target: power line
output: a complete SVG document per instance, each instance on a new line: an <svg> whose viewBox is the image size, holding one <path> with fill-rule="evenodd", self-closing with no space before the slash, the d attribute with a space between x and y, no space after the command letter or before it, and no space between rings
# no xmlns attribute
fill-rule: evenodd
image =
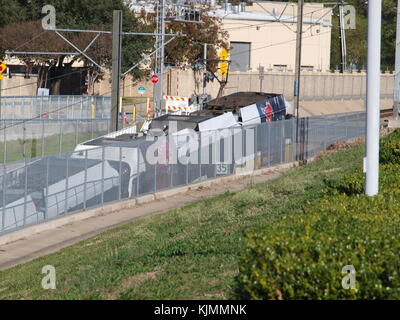
<svg viewBox="0 0 400 320"><path fill-rule="evenodd" d="M258 24L251 24L247 26L243 27L239 27L235 28L236 27L230 28L226 28L223 30L235 30L247 28L251 28L258 27L266 25L275 23L280 22L283 24L285 24L282 22L288 22L295 23L293 19L297 19L297 14L296 16L290 17L283 19L276 20ZM329 13L329 11L331 11L335 9L335 7L331 8L328 8L324 7L324 8L312 11L305 14L305 16L308 15L310 15L316 12L324 10L328 10L328 11L325 15ZM311 27L312 27L319 24L317 23L312 23L311 21ZM293 29L290 30L294 32L296 31L291 30ZM268 13L272 15L272 14L268 12Z"/></svg>
<svg viewBox="0 0 400 320"><path fill-rule="evenodd" d="M231 56L231 57L240 54L255 51L257 50L266 48L271 47L277 46L295 41L296 41L296 37L295 39L293 39L277 43L260 47L254 49L246 50L239 52L236 53L232 55ZM317 34L304 37L302 38L310 38L318 35L322 35L325 34L330 33L330 31L326 31L326 32L319 33Z"/></svg>
<svg viewBox="0 0 400 320"><path fill-rule="evenodd" d="M245 53L246 52L253 51L266 48L271 47L277 46L295 41L296 41L296 39L292 39L287 41L286 41L269 45L257 48L236 53L237 54ZM16 126L30 121L35 120L41 117L41 115L28 119L21 120L20 122L9 125L10 126L0 128L0 130L4 130L10 127ZM70 104L66 106L56 109L52 111L48 112L48 114L51 114L68 108L81 103L83 101L78 101L80 102ZM104 95L109 94L113 91L107 91L109 92L104 92L99 95ZM88 96L86 100L82 100L85 101L90 100L92 96ZM130 84L126 85L121 88L123 89L130 86ZM326 32L318 34L319 35L329 33L331 32L329 31ZM303 38L309 38L317 35L312 35ZM78 71L81 72L83 71Z"/></svg>

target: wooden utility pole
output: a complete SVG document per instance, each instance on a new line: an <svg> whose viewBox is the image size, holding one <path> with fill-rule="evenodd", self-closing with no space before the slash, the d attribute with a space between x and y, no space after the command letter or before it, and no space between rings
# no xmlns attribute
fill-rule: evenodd
<svg viewBox="0 0 400 320"><path fill-rule="evenodd" d="M298 0L297 26L296 49L295 73L294 92L294 110L296 110L297 121L296 126L296 142L299 143L299 120L300 116L299 111L300 87L301 65L301 56L302 44L303 22L304 0Z"/></svg>

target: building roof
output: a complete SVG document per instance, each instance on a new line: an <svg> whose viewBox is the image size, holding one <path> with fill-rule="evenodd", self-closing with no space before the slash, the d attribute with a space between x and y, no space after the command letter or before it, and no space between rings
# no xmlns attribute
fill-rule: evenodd
<svg viewBox="0 0 400 320"><path fill-rule="evenodd" d="M251 11L248 6L243 12L241 9L237 10L236 7L231 5L226 8L218 7L209 9L208 14L211 17L215 17L224 20L234 20L257 21L263 22L267 21L276 22L297 23L297 15L276 15L272 12L267 12ZM155 7L154 3L150 3L143 1L132 1L130 5L131 10L139 14L143 10L149 13L155 13ZM308 18L306 12L302 22L305 24L313 24L327 26L332 26L330 19L322 19L324 17ZM316 3L305 3L305 5L320 5L323 9L323 5ZM274 2L272 3L281 4L286 2Z"/></svg>
<svg viewBox="0 0 400 320"><path fill-rule="evenodd" d="M297 16L286 15L278 16L271 13L264 13L247 11L241 12L228 12L224 9L216 9L208 12L208 16L219 18L223 20L234 20L257 21L263 22L266 21L272 21L286 23L297 23ZM303 24L314 24L326 26L332 26L329 19L311 18L303 17Z"/></svg>

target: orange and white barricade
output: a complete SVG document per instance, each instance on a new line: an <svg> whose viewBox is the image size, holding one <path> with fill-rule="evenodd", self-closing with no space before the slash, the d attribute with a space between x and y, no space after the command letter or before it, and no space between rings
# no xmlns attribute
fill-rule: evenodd
<svg viewBox="0 0 400 320"><path fill-rule="evenodd" d="M186 97L170 96L164 96L164 100L166 101L165 108L166 106L166 113L170 112L180 114L184 113L188 114L197 110L190 104L190 99Z"/></svg>

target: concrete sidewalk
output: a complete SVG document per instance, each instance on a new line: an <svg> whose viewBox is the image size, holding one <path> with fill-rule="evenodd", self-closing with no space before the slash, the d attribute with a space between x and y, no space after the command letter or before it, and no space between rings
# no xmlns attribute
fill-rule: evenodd
<svg viewBox="0 0 400 320"><path fill-rule="evenodd" d="M59 219L49 223L47 230L39 225L28 230L21 230L16 241L0 245L0 271L11 267L54 252L117 226L122 225L141 218L148 217L165 212L172 209L184 206L202 199L212 197L229 191L234 192L239 191L252 184L261 183L276 178L283 172L295 166L295 162L270 168L258 170L249 175L223 177L207 181L183 188L174 189L148 196L150 202L142 203L138 202L132 207L116 211L104 209L101 213L85 219L79 219L79 214L83 216L85 212L69 216L72 218L76 217L76 221L56 227ZM13 239L12 234L1 237L7 237ZM41 228L45 231L37 232ZM150 201L155 198L159 200ZM132 199L127 201L136 201Z"/></svg>

